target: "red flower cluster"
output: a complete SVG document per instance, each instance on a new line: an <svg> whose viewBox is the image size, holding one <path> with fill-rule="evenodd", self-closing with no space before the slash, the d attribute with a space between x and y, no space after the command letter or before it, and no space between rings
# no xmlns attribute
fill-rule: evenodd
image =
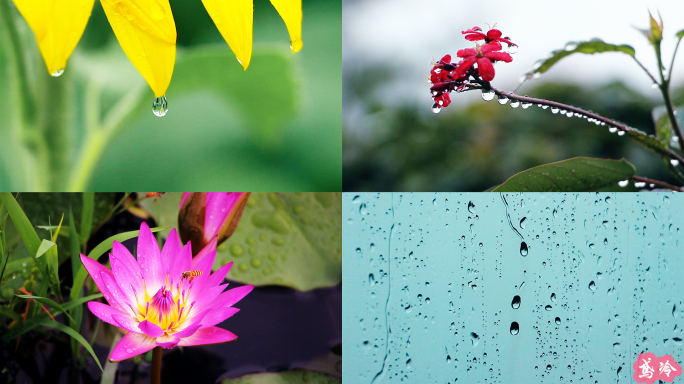
<svg viewBox="0 0 684 384"><path fill-rule="evenodd" d="M476 47L458 50L457 56L463 59L458 63L451 63L451 55L445 55L438 63L433 63L433 67L430 73L431 91L434 101L433 110L436 114L442 107L446 107L451 103L450 92L454 91L459 92L463 90L471 79L477 83L488 82L494 79L495 73L493 64L497 61L511 62L512 58L509 53L502 52L502 42L508 45L510 53L514 53L513 47L518 47L507 37L502 37L501 31L497 29L490 29L485 35L478 26L462 32L467 40L476 42ZM480 40L484 40L484 45L477 42Z"/></svg>

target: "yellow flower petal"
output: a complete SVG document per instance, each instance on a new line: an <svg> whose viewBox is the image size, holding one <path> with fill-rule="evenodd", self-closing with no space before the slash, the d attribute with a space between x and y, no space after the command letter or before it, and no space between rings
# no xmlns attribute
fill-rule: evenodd
<svg viewBox="0 0 684 384"><path fill-rule="evenodd" d="M35 34L40 50L46 64L48 72L52 75L58 76L65 67L68 59L74 50L84 31L93 8L94 0L43 0L39 2L34 0L13 0L16 6Z"/></svg>
<svg viewBox="0 0 684 384"><path fill-rule="evenodd" d="M302 48L303 44L301 39L302 9L301 0L270 0L284 21L290 35L291 43L291 49L294 54Z"/></svg>
<svg viewBox="0 0 684 384"><path fill-rule="evenodd" d="M204 6L222 35L236 56L238 60L246 70L250 63L252 51L253 11L253 0L202 0Z"/></svg>
<svg viewBox="0 0 684 384"><path fill-rule="evenodd" d="M165 94L171 79L175 62L176 48L176 27L168 0L101 0L104 9L111 26L122 48L132 63L146 80L154 92L156 97L160 97Z"/></svg>

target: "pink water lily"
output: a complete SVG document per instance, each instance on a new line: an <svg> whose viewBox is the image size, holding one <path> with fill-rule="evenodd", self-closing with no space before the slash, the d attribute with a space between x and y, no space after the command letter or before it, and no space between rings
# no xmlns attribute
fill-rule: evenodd
<svg viewBox="0 0 684 384"><path fill-rule="evenodd" d="M115 241L110 256L111 270L81 253L81 261L109 304L92 301L87 304L93 314L104 321L128 332L113 350L110 357L110 361L120 361L146 352L158 346L165 348L221 343L235 340L237 336L231 332L215 326L240 311L232 306L248 294L254 286L243 286L223 292L227 284L221 284L233 263L229 263L210 274L216 253L216 241L210 242L193 260L190 243L182 246L175 229L171 231L161 251L156 240L146 223L142 223L137 244L137 259L120 243Z"/></svg>

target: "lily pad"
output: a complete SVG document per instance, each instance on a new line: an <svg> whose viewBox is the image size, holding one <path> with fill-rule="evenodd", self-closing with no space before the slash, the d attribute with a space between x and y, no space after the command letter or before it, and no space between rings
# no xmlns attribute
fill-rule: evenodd
<svg viewBox="0 0 684 384"><path fill-rule="evenodd" d="M635 174L635 167L625 160L612 160L580 157L570 159L549 164L538 166L514 175L501 185L495 188L492 192L582 192L595 191L616 184L621 181L627 180Z"/></svg>
<svg viewBox="0 0 684 384"><path fill-rule="evenodd" d="M218 248L214 270L231 261L235 263L227 278L248 284L261 285L278 284L301 290L309 290L338 284L341 280L341 193L253 193L248 201L240 223L233 236ZM142 204L160 225L177 227L178 206L181 197L181 193L167 193L157 201L145 200Z"/></svg>
<svg viewBox="0 0 684 384"><path fill-rule="evenodd" d="M302 370L293 370L284 372L251 374L232 379L223 379L220 384L305 384L339 384L343 381L341 378L317 372Z"/></svg>

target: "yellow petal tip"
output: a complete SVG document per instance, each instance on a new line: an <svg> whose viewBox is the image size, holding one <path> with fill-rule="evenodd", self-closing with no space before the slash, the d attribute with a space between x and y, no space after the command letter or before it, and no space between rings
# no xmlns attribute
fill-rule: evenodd
<svg viewBox="0 0 684 384"><path fill-rule="evenodd" d="M298 39L299 40L293 41L292 40L291 45L290 47L293 54L298 52L302 49L303 45L303 44L302 40Z"/></svg>

